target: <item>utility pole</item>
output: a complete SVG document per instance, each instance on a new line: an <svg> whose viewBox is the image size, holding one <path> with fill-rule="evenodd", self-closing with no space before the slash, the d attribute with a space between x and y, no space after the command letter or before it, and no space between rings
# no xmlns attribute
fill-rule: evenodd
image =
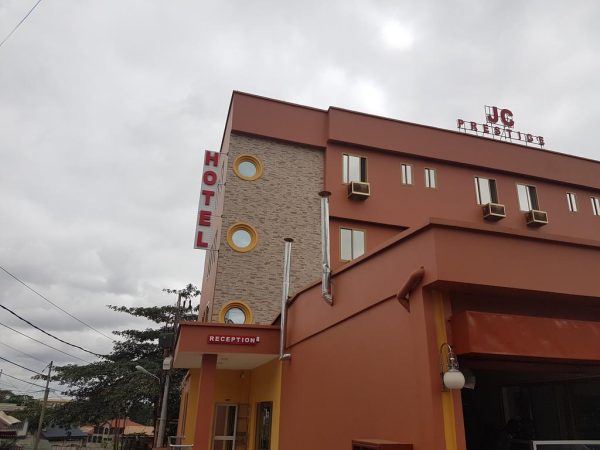
<svg viewBox="0 0 600 450"><path fill-rule="evenodd" d="M167 412L170 377L170 368L166 369L162 368L165 370L165 379L163 389L163 396L161 404L161 410L158 431L156 441L156 447L161 448L164 444L164 440L167 418ZM174 316L173 341L174 342L176 337L177 331L181 317L181 292L178 292L178 296L176 308ZM172 355L172 349L163 351L163 355L165 358Z"/></svg>
<svg viewBox="0 0 600 450"><path fill-rule="evenodd" d="M42 407L39 420L38 427L35 439L34 450L38 450L38 447L42 429L44 417L48 399L49 391L49 384L51 376L51 373L53 365L53 361L51 361L48 367L48 376L46 381L46 385Z"/></svg>

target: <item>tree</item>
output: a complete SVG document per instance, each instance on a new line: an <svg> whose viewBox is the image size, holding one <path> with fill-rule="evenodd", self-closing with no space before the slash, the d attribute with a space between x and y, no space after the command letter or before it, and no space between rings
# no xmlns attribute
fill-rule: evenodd
<svg viewBox="0 0 600 450"><path fill-rule="evenodd" d="M191 299L201 294L195 286L190 284L181 290L164 289L168 293L177 293L184 300L189 300L190 308L185 308L174 306L150 307L123 307L107 306L112 310L125 313L137 317L143 317L157 324L157 327L140 330L132 329L112 332L124 339L114 344L112 352L103 359L87 365L75 365L57 366L51 379L66 387L64 394L74 399L54 410L53 414L55 422L63 424L97 424L110 419L128 417L137 422L149 425L155 425L162 386L155 378L143 374L135 370L135 366L139 365L163 379L162 363L165 350L158 345L161 334L173 333L177 316L186 321L197 319L197 308L191 309ZM179 400L178 395L169 395L168 417L173 418L178 416ZM172 370L171 374L172 392L180 384L185 374L185 370Z"/></svg>

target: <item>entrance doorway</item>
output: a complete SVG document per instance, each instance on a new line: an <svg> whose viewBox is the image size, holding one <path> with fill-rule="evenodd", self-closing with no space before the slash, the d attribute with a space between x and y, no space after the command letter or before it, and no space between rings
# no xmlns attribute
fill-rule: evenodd
<svg viewBox="0 0 600 450"><path fill-rule="evenodd" d="M215 414L213 436L213 445L212 450L235 450L236 427L238 408L237 404L215 404Z"/></svg>
<svg viewBox="0 0 600 450"><path fill-rule="evenodd" d="M502 361L465 361L461 366L474 382L474 389L465 388L461 392L467 450L600 450L600 367L580 367L552 364L530 363L518 363ZM544 443L539 441L553 441Z"/></svg>
<svg viewBox="0 0 600 450"><path fill-rule="evenodd" d="M270 444L271 442L272 414L273 404L272 402L261 402L257 404L256 439L255 450L271 450Z"/></svg>

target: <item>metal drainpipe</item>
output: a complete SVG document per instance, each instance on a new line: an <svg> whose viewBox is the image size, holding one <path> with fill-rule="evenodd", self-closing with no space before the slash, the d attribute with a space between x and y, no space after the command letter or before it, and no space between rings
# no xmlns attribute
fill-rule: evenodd
<svg viewBox="0 0 600 450"><path fill-rule="evenodd" d="M280 332L280 349L279 360L291 359L291 354L285 352L286 329L287 311L287 305L289 294L289 284L291 260L291 250L293 239L291 238L285 238L284 259L283 284L282 293L281 309Z"/></svg>
<svg viewBox="0 0 600 450"><path fill-rule="evenodd" d="M318 194L321 196L321 233L322 255L322 297L328 304L333 305L333 299L331 291L331 273L330 250L329 221L329 197L332 193L328 191L322 191Z"/></svg>

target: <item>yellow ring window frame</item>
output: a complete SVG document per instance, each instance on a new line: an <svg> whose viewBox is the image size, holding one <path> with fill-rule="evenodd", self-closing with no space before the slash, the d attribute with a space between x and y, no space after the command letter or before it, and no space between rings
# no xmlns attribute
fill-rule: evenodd
<svg viewBox="0 0 600 450"><path fill-rule="evenodd" d="M228 244L233 250L237 252L244 253L252 251L256 247L258 240L258 236L256 230L250 225L246 223L237 223L228 228L227 234L227 240ZM237 245L234 241L234 234L239 231L244 231L249 234L250 238L250 243L243 247Z"/></svg>
<svg viewBox="0 0 600 450"><path fill-rule="evenodd" d="M261 162L256 156L248 154L243 154L236 157L233 166L233 170L236 176L243 180L249 181L253 181L258 179L262 176L263 172L263 167ZM256 170L255 174L251 176L244 175L240 169L240 165L246 162L253 164Z"/></svg>
<svg viewBox="0 0 600 450"><path fill-rule="evenodd" d="M248 324L253 323L253 316L251 308L244 302L240 300L233 300L223 305L219 313L219 322L225 323L225 318L228 312L233 309L238 309L242 311L245 317L244 324Z"/></svg>

